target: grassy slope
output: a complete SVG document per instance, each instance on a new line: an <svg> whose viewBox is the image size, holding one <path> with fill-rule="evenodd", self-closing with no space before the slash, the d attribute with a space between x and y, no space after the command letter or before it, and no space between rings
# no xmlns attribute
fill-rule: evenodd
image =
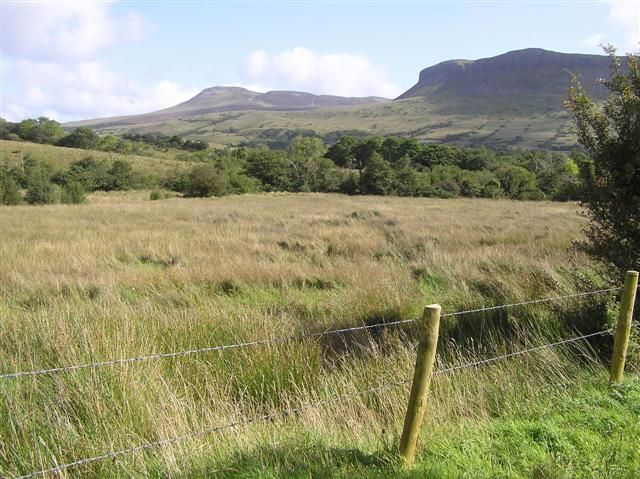
<svg viewBox="0 0 640 479"><path fill-rule="evenodd" d="M5 161L12 165L19 165L21 160L28 155L37 160L44 160L56 168L66 168L73 162L90 156L97 160L103 160L124 159L132 163L136 169L149 174L160 174L176 168L182 168L188 163L174 160L175 152L163 152L156 150L149 151L148 156L134 155L123 155L116 153L61 147L49 145L18 141L0 140L0 163Z"/></svg>
<svg viewBox="0 0 640 479"><path fill-rule="evenodd" d="M0 371L11 371L125 357L358 324L416 317L423 303L440 302L446 311L567 293L584 287L570 271L588 273L588 259L566 253L572 239L580 236L581 220L574 205L501 201L376 198L313 194L244 196L215 199L144 201L142 193L92 196L90 204L77 206L3 207L1 216ZM409 377L413 361L412 329L403 334L353 335L341 341L294 343L112 368L0 383L0 458L0 471L9 476L104 452L169 437ZM607 393L602 366L589 349L568 348L533 355L473 372L436 378L416 476L452 477L599 477L605 463L610 477L631 478L638 472L637 444L638 384L631 372L627 391ZM344 476L397 477L401 470L386 463L400 427L408 393L405 387L266 423L148 453L125 456L71 472L68 477L210 477L218 468L229 477L272 477ZM443 343L438 368L544 342L562 333L558 317L573 327L589 328L579 320L600 319L599 302L568 302L445 321L442 327L445 338L465 330L474 336L474 343ZM487 326L496 322L512 324L508 343L487 333ZM619 456L606 449L621 447Z"/></svg>
<svg viewBox="0 0 640 479"><path fill-rule="evenodd" d="M412 135L423 141L436 142L451 142L466 146L483 144L488 146L514 148L569 148L575 145L575 138L569 130L569 119L562 109L562 105L548 102L543 98L495 99L442 99L437 103L417 98L395 102L373 105L322 109L297 112L247 111L209 114L204 116L186 117L159 122L137 124L133 129L144 132L159 132L167 134L177 134L218 144L234 144L259 139L262 131L273 128L294 129L311 129L321 134L338 131L356 130L372 134L387 135L391 134ZM101 131L121 133L132 127L104 127Z"/></svg>

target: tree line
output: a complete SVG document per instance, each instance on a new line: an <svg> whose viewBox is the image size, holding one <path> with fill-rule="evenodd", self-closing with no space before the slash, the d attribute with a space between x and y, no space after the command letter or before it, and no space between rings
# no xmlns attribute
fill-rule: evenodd
<svg viewBox="0 0 640 479"><path fill-rule="evenodd" d="M448 145L425 145L412 138L390 137L375 137L363 139L344 136L328 148L319 137L295 137L287 150L265 148L242 148L231 150L209 150L190 156L191 160L197 159L203 163L165 181L163 186L190 196L211 196L258 191L333 192L348 194L415 196L448 198L463 197L508 198L524 200L579 200L581 193L580 171L588 171L589 160L577 150L568 155L555 152L529 151L501 153L484 148L466 148Z"/></svg>
<svg viewBox="0 0 640 479"><path fill-rule="evenodd" d="M0 118L0 139L11 140L20 140L43 144L90 150L95 150L125 154L140 154L145 152L147 146L163 150L174 149L192 152L205 150L210 145L200 140L186 140L176 134L171 136L158 133L126 133L120 138L113 135L98 135L93 129L86 127L76 128L67 133L62 127L60 123L43 116L36 119L26 119L16 123L10 122Z"/></svg>
<svg viewBox="0 0 640 479"><path fill-rule="evenodd" d="M49 165L26 158L22 167L2 167L2 189L5 193L4 204L18 201L15 191L34 189L34 184L43 185L46 177L51 185L51 195L27 195L22 199L34 203L55 202L69 188L79 191L109 190L157 187L179 192L188 197L201 197L269 191L308 192L335 192L347 194L414 196L447 198L464 197L505 198L525 200L578 200L582 194L580 174L590 172L589 160L579 152L564 154L540 151L496 152L483 147L469 148L437 144L422 144L413 138L387 137L356 138L345 135L328 148L320 137L295 137L287 149L253 148L204 149L179 157L196 164L190 168L178 168L159 179L138 171L124 158L109 163L88 157L71 165L68 171L56 171ZM67 143L89 145L94 143L81 140L89 137L86 128L78 128L64 137ZM44 196L53 201L43 201Z"/></svg>

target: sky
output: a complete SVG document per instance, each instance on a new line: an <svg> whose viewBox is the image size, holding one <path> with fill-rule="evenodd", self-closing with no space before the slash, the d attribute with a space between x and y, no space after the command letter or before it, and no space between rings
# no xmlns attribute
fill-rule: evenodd
<svg viewBox="0 0 640 479"><path fill-rule="evenodd" d="M297 90L321 94L394 97L414 85L422 68L450 59L477 59L525 48L534 47L569 53L602 54L601 44L612 44L621 53L640 51L640 0L602 1L430 1L426 0L386 1L294 1L61 1L0 0L0 116L10 121L46 116L61 121L133 114L158 110L185 101L205 88L220 85L240 86L258 91Z"/></svg>

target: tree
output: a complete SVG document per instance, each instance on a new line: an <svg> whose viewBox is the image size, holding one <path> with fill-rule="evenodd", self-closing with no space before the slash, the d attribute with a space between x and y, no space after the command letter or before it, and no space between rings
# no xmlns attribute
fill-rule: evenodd
<svg viewBox="0 0 640 479"><path fill-rule="evenodd" d="M291 191L290 176L290 163L283 153L279 151L263 148L250 151L247 157L245 167L246 174L261 181L266 191Z"/></svg>
<svg viewBox="0 0 640 479"><path fill-rule="evenodd" d="M360 178L360 189L363 194L378 195L385 195L390 194L393 189L394 183L394 173L389 163L377 152L373 152L366 162L364 169Z"/></svg>
<svg viewBox="0 0 640 479"><path fill-rule="evenodd" d="M14 205L22 202L22 194L21 196L19 185L6 164L0 164L0 204Z"/></svg>
<svg viewBox="0 0 640 479"><path fill-rule="evenodd" d="M91 129L86 127L79 127L61 139L58 143L61 146L83 149L87 149L89 150L97 148L100 140L99 136Z"/></svg>
<svg viewBox="0 0 640 479"><path fill-rule="evenodd" d="M355 164L354 149L358 142L356 139L350 136L342 136L337 142L330 146L325 155L325 157L333 161L338 166L349 169L355 168Z"/></svg>
<svg viewBox="0 0 640 479"><path fill-rule="evenodd" d="M534 199L540 199L543 195L537 187L535 174L520 166L508 165L503 165L495 170L495 175L499 180L503 189L507 195L511 198L523 200Z"/></svg>
<svg viewBox="0 0 640 479"><path fill-rule="evenodd" d="M32 119L26 119L20 122L17 127L17 132L19 137L24 140L39 143L53 143L55 142L64 136L64 131L59 123L46 117L40 117L36 120Z"/></svg>
<svg viewBox="0 0 640 479"><path fill-rule="evenodd" d="M184 193L186 197L202 197L221 196L228 194L229 186L229 180L226 174L218 169L214 164L204 164L193 167L187 176Z"/></svg>
<svg viewBox="0 0 640 479"><path fill-rule="evenodd" d="M85 191L104 190L108 190L111 183L111 176L109 172L107 163L104 160L98 161L91 157L87 157L83 159L73 162L64 174L62 179L59 183L64 184L77 182L82 186Z"/></svg>
<svg viewBox="0 0 640 479"><path fill-rule="evenodd" d="M132 165L127 160L115 159L107 172L108 176L107 183L104 189L108 191L111 190L126 190L131 189L135 186L136 180Z"/></svg>
<svg viewBox="0 0 640 479"><path fill-rule="evenodd" d="M74 181L68 183L63 186L61 193L61 202L67 204L77 204L84 203L86 198L86 193L83 187L79 182Z"/></svg>
<svg viewBox="0 0 640 479"><path fill-rule="evenodd" d="M314 137L308 137L298 136L293 141L289 149L289 156L292 169L292 186L299 191L310 191L318 181L322 167L327 165L321 162L327 149L321 139Z"/></svg>
<svg viewBox="0 0 640 479"><path fill-rule="evenodd" d="M353 148L354 166L360 173L362 175L364 169L374 156L374 155L378 155L383 141L381 137L372 137L359 143ZM385 161L381 156L380 155L380 160ZM378 162L377 158L374 162Z"/></svg>
<svg viewBox="0 0 640 479"><path fill-rule="evenodd" d="M46 170L47 169L41 168L33 172L29 180L29 186L24 199L30 204L51 204L59 202L60 196L60 192L59 187L51 182Z"/></svg>
<svg viewBox="0 0 640 479"><path fill-rule="evenodd" d="M409 157L405 155L400 158L392 165L395 173L395 188L397 196L414 196L418 189L417 183L418 185L417 173L411 166Z"/></svg>
<svg viewBox="0 0 640 479"><path fill-rule="evenodd" d="M583 204L586 208L588 223L585 230L587 241L581 244L589 253L622 272L627 269L640 270L640 54L629 54L626 58L626 68L623 69L621 58L615 55L615 48L609 47L605 49L611 60L611 77L601 82L608 94L600 107L587 94L577 78L569 90L565 103L576 127L579 142L585 147L592 164L581 167L581 178L584 184L584 195Z"/></svg>

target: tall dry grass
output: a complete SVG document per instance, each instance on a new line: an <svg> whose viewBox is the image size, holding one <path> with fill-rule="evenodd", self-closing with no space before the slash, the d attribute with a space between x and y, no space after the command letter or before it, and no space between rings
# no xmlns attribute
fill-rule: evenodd
<svg viewBox="0 0 640 479"><path fill-rule="evenodd" d="M570 250L571 241L580 237L581 221L573 204L497 201L376 198L313 194L244 196L215 199L144 201L139 194L95 196L84 206L5 207L1 211L0 268L0 368L1 372L45 368L118 358L416 317L423 304L439 302L446 311L574 292L589 280L589 260ZM341 341L333 339L294 342L115 367L0 382L1 443L0 470L15 475L115 449L132 446L355 391L410 377L413 364L413 334L410 326L399 332L349 335ZM289 438L320 438L326 446L347 444L370 451L394 442L405 406L406 390L401 387L209 438L205 437L146 454L134 454L65 473L70 477L192 477L229 463L238 452ZM428 413L430 424L490 417L502 408L511 408L544 385L564 382L585 369L562 349L434 381L434 403ZM440 365L461 363L515 347L536 344L566 332L578 323L566 325L560 318L584 312L579 303L569 303L446 322ZM595 368L596 358L589 349L581 357ZM497 333L509 331L507 343Z"/></svg>

